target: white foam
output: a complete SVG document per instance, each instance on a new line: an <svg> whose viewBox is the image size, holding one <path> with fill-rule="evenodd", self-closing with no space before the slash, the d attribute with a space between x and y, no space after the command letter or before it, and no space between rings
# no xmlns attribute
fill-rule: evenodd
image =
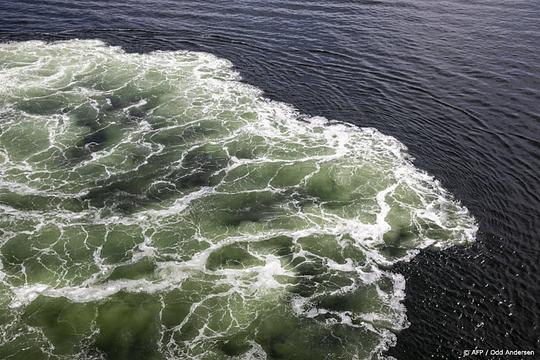
<svg viewBox="0 0 540 360"><path fill-rule="evenodd" d="M229 157L212 175L223 180L180 192L155 206L143 207L128 215L90 206L81 211L68 210L62 203L53 208L27 210L1 204L0 214L6 214L7 223L30 221L33 225L26 230L29 236L37 234L47 225L54 225L61 231L71 226L101 225L107 233L118 224L137 228L143 240L131 249L129 258L117 263L106 262L102 244L92 250L92 263L98 270L86 279L66 285L62 277L48 284L31 283L21 286L12 285L5 268L1 269L2 282L12 291L11 307L24 307L39 296L64 297L74 302L88 302L106 299L121 291L159 294L180 288L187 279L198 276L216 276L215 283L228 287L220 296L240 295L245 301L255 301L273 293L286 294L289 285L280 281L281 277L298 278L296 268L284 258L249 250L263 265L209 270L206 265L211 254L227 245L242 244L246 246L278 236L288 236L294 243L293 259L319 259L328 272L353 280L349 285L314 296L351 294L362 286L375 286L382 309L380 313L369 312L335 311L313 305L314 297L292 297L290 308L297 316L312 319L331 314L325 321L328 326L339 324L353 328L361 326L381 337L372 354L377 354L395 342L395 334L376 323L386 321L395 332L407 326L404 303L404 277L381 268L413 257L419 250L428 246L444 247L473 241L477 228L470 214L429 175L414 167L404 145L372 128L361 128L319 117L304 116L291 106L264 98L261 90L243 83L230 62L205 53L159 51L148 54L129 54L96 40L72 40L47 44L39 41L0 44L0 52L35 58L25 66L0 69L0 130L10 129L14 122L3 119L16 114L47 126L48 147L22 160L16 160L0 140L1 177L0 188L22 197L27 195L77 201L99 188L98 183L117 178L126 181L144 166L151 166L157 156L179 152L169 163L169 171L183 170L186 155L212 147L222 150ZM113 106L113 95L132 86L160 86L145 78L150 73L161 76L159 84L165 83L168 91L156 95L162 102L150 109L146 108L154 99L137 99L119 108L118 115L137 124L122 127L122 138L69 167L62 165L66 159L33 161L32 156L65 150L79 139L86 130L77 127L67 115L33 115L17 108L17 94L34 89L43 89L55 94L65 92L76 99L75 108L87 103L97 114ZM256 224L240 224L237 229L222 228L222 232L201 228L207 219L194 220L188 217L200 206L219 196L235 197L266 192L291 198L275 206L280 210ZM401 186L417 197L399 206L411 212L411 224L419 233L403 256L389 257L382 250L385 234L392 229L389 218ZM337 211L325 206L329 202L309 192L308 185L321 171L333 167L338 175L330 179L339 187L353 187L346 194L356 201L364 191L373 208ZM354 247L365 256L361 265L349 257L341 262L298 246L301 239L320 235L337 238L347 236ZM179 237L178 254L171 254L158 246L153 235L172 224L194 227L196 233L189 240L205 244L185 261L183 239ZM274 185L278 172L261 182L258 165L299 166L312 165L297 183L281 187ZM147 279L106 280L115 267L137 263L145 258L155 261L158 269ZM82 84L77 79L92 76L100 66L105 70L116 67L125 80L104 91ZM381 177L361 186L349 183L353 173L365 167L379 168ZM153 137L180 130L194 130L195 136L178 137L179 144L154 142ZM432 239L423 233L420 221L433 224L449 233L448 239ZM237 141L253 141L251 158L231 153ZM245 358L266 358L263 349L253 341ZM307 206L293 197L304 193L316 200ZM205 300L193 304L189 314L178 328L183 326ZM151 186L176 185L167 179L155 178ZM140 151L144 159L130 163L131 151ZM302 225L273 225L276 217ZM204 326L194 342L205 342L207 330ZM218 130L199 136L194 129L210 130L209 122ZM145 116L138 120L130 118L132 110L144 112ZM17 234L7 231L0 243L5 244ZM382 290L379 284L384 280L391 282L391 289ZM217 210L208 205L208 216L217 216ZM48 69L51 75L39 77L39 69ZM42 251L63 257L50 247ZM236 179L234 173L254 168ZM112 116L111 125L122 123ZM361 220L372 216L375 221ZM219 296L210 293L206 299ZM156 127L153 121L165 124Z"/></svg>

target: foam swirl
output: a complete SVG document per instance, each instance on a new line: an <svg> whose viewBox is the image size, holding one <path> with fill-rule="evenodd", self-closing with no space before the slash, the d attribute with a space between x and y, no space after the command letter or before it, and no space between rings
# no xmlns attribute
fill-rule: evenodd
<svg viewBox="0 0 540 360"><path fill-rule="evenodd" d="M34 41L0 44L0 204L2 331L0 354L7 355L27 353L37 358L229 358L317 358L326 353L329 358L374 358L395 339L393 334L406 326L403 277L388 270L390 264L408 259L427 246L443 247L473 241L477 229L473 218L432 177L414 167L402 143L371 128L360 128L298 113L292 106L265 99L260 90L241 82L231 63L209 54L184 51L131 54L98 41L74 40L52 43Z"/></svg>

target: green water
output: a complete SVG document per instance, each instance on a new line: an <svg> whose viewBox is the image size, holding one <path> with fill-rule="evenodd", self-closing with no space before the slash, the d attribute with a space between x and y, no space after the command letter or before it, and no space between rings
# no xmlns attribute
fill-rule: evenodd
<svg viewBox="0 0 540 360"><path fill-rule="evenodd" d="M373 129L362 129L300 114L290 106L265 99L259 90L242 83L229 62L208 54L182 51L131 55L97 41L76 40L56 43L30 42L0 44L0 359L378 359L381 350L395 342L395 333L406 326L403 277L388 270L393 262L407 259L426 246L444 247L473 240L476 228L473 218L433 178L413 166L402 143Z"/></svg>

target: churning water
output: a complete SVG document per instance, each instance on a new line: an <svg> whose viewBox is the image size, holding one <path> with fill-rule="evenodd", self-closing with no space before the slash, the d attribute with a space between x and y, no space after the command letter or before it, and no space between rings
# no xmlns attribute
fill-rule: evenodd
<svg viewBox="0 0 540 360"><path fill-rule="evenodd" d="M289 105L264 98L259 89L243 83L228 61L203 52L167 51L133 54L95 40L72 40L49 43L34 41L0 44L0 187L1 319L2 355L23 358L190 358L219 359L235 356L242 358L318 358L325 353L330 358L375 358L396 339L394 333L406 326L403 276L389 269L393 263L413 257L419 249L474 241L476 226L472 217L434 178L413 166L405 148L399 141L372 128L361 128L302 114Z"/></svg>

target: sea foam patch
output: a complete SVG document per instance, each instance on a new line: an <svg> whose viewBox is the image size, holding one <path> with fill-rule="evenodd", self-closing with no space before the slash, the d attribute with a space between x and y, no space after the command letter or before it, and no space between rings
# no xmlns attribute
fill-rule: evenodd
<svg viewBox="0 0 540 360"><path fill-rule="evenodd" d="M259 89L241 82L231 63L209 54L184 51L131 54L98 41L76 40L50 43L36 41L0 44L0 180L1 329L0 355L45 358L113 358L118 357L219 359L232 358L317 358L326 353L329 358L378 358L382 349L394 341L395 333L406 326L403 277L388 270L390 264L411 258L418 250L429 246L444 247L473 241L477 229L473 218L435 179L414 167L402 143L371 128L360 128L298 113L293 107L266 99Z"/></svg>

